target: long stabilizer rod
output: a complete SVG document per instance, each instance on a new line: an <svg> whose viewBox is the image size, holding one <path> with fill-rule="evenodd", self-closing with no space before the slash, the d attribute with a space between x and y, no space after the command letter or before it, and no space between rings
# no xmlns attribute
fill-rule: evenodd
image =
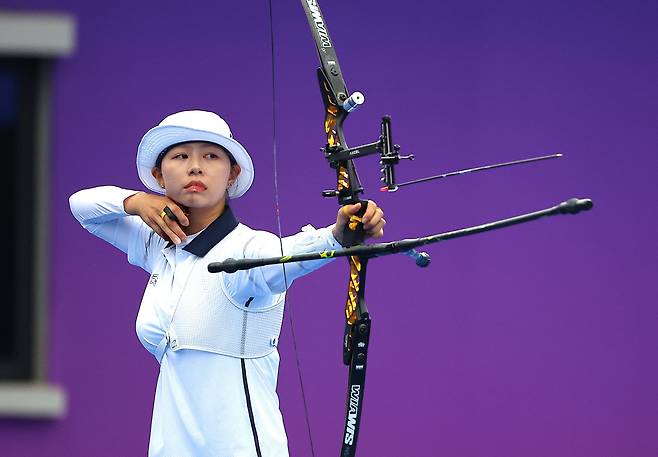
<svg viewBox="0 0 658 457"><path fill-rule="evenodd" d="M384 243L377 243L365 245L360 245L345 249L325 251L296 255L256 259L228 259L222 262L216 262L208 264L208 271L212 273L225 272L229 273L268 265L339 257L354 256L366 257L370 258L388 255L402 252L408 255L416 247L451 239L459 238L528 222L548 216L564 214L576 214L582 211L590 210L593 206L592 200L572 198L553 207L501 220L461 229L413 239L407 239Z"/></svg>

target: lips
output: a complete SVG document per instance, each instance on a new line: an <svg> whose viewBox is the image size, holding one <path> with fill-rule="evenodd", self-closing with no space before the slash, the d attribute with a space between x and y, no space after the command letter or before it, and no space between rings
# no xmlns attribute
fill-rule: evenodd
<svg viewBox="0 0 658 457"><path fill-rule="evenodd" d="M189 191L192 192L200 192L205 190L208 188L202 182L198 181L190 181L184 188Z"/></svg>

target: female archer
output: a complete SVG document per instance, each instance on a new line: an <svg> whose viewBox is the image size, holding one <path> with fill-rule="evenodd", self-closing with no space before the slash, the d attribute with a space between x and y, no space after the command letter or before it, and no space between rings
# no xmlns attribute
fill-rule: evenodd
<svg viewBox="0 0 658 457"><path fill-rule="evenodd" d="M151 193L106 186L78 191L69 198L72 213L85 229L125 252L130 263L150 273L136 321L137 334L143 345L160 363L152 420L149 450L150 457L251 456L279 457L288 455L287 440L275 390L279 363L277 345L282 322L285 292L292 281L319 268L330 260L288 264L284 270L279 264L228 274L212 274L207 271L207 264L228 259L271 257L340 248L343 230L350 217L358 212L360 204L343 207L337 214L335 224L316 230L309 226L299 233L282 239L268 232L255 230L239 222L227 202L245 194L253 183L254 169L250 154L232 135L228 124L215 113L204 111L184 111L170 115L144 135L138 147L137 164L139 178ZM367 237L382 237L385 223L382 210L370 201L362 220Z"/></svg>

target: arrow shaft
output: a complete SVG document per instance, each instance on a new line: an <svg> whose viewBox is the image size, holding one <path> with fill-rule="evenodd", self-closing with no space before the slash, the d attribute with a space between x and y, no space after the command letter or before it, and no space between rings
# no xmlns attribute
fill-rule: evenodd
<svg viewBox="0 0 658 457"><path fill-rule="evenodd" d="M398 184L396 185L400 187L448 177L466 174L474 172L482 171L505 167L515 165L525 164L540 161L563 157L561 153L554 154L531 158L495 164L476 167L455 171L418 179Z"/></svg>

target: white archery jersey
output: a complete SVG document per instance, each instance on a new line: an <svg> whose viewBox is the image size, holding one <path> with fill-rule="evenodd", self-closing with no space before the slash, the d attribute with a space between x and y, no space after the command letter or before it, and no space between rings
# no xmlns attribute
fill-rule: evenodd
<svg viewBox="0 0 658 457"><path fill-rule="evenodd" d="M228 206L218 219L201 232L188 236L184 243L173 245L160 238L138 217L125 214L123 200L137 192L108 185L77 192L70 197L71 210L85 229L125 252L130 263L142 268L150 274L137 317L137 334L144 347L161 362L154 403L149 450L150 457L191 457L214 456L239 457L288 457L287 441L276 392L279 358L277 346L282 321L286 284L324 265L328 260L287 264L284 277L282 265L275 265L229 274L207 272L207 264L227 259L275 257L281 255L280 239L269 232L257 231L237 222ZM340 248L329 227L316 230L307 225L302 232L282 240L285 255Z"/></svg>

